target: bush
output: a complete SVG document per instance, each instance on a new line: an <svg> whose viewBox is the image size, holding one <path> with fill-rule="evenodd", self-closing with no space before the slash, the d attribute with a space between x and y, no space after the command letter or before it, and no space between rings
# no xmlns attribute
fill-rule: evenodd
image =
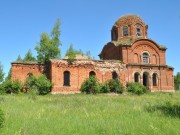
<svg viewBox="0 0 180 135"><path fill-rule="evenodd" d="M127 91L132 93L140 95L146 93L147 92L147 88L142 84L135 82L131 82L133 83L127 83Z"/></svg>
<svg viewBox="0 0 180 135"><path fill-rule="evenodd" d="M25 86L26 91L28 91L39 94L40 95L44 95L49 93L51 89L52 85L50 81L50 79L49 81L45 75L41 75L37 77L33 76L30 76L27 78L24 86Z"/></svg>
<svg viewBox="0 0 180 135"><path fill-rule="evenodd" d="M11 91L12 93L16 93L16 94L22 91L23 89L23 84L17 79L11 82Z"/></svg>
<svg viewBox="0 0 180 135"><path fill-rule="evenodd" d="M117 93L123 93L124 89L123 85L116 79L112 79L107 81L104 83L99 83L96 77L94 76L91 77L86 79L81 86L81 92L84 92L88 94L104 93L114 92Z"/></svg>
<svg viewBox="0 0 180 135"><path fill-rule="evenodd" d="M41 75L37 77L36 82L37 89L39 93L39 95L44 95L49 93L51 89L52 85L50 81L50 79L49 81L45 75Z"/></svg>
<svg viewBox="0 0 180 135"><path fill-rule="evenodd" d="M27 77L25 82L24 87L26 91L26 92L30 90L35 86L36 86L36 77L32 75L28 76L30 77Z"/></svg>
<svg viewBox="0 0 180 135"><path fill-rule="evenodd" d="M2 84L0 84L0 94L4 94L5 92Z"/></svg>
<svg viewBox="0 0 180 135"><path fill-rule="evenodd" d="M99 83L96 77L94 76L92 76L88 78L82 83L80 90L82 91L80 92L84 92L88 94L95 94L100 92L99 89L100 91L99 87Z"/></svg>
<svg viewBox="0 0 180 135"><path fill-rule="evenodd" d="M123 93L124 89L124 86L119 82L120 81L116 79L112 79L110 80L109 80L106 82L109 87L111 93L112 92L119 93Z"/></svg>
<svg viewBox="0 0 180 135"><path fill-rule="evenodd" d="M1 90L1 93L9 93L10 95L11 91L11 81L9 80L4 81L1 85L1 89L0 87Z"/></svg>
<svg viewBox="0 0 180 135"><path fill-rule="evenodd" d="M5 120L3 111L0 109L0 129L3 125L4 121Z"/></svg>
<svg viewBox="0 0 180 135"><path fill-rule="evenodd" d="M10 93L8 94L15 93L16 94L22 91L23 87L23 84L17 79L13 81L9 80L7 80L2 83L0 87L0 91L2 91L0 93Z"/></svg>
<svg viewBox="0 0 180 135"><path fill-rule="evenodd" d="M109 85L106 83L102 83L101 85L100 83L98 87L100 92L103 93L109 93L110 91Z"/></svg>

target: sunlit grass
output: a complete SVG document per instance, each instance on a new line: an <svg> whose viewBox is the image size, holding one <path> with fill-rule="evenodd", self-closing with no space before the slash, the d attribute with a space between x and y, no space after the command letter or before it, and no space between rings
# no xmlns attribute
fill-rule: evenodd
<svg viewBox="0 0 180 135"><path fill-rule="evenodd" d="M0 134L3 135L59 135L63 134L64 135L87 135L102 134L107 135L118 134L116 135L125 134L137 135L146 134L150 135L167 134L180 134L180 130L179 126L180 124L179 111L178 109L175 116L171 114L174 105L176 106L180 105L180 93L151 93L149 94L140 96L132 95L86 95L82 94L66 95L55 95L39 96L35 97L32 95L4 95L0 96L0 105L5 114L5 123L2 129L0 129ZM164 110L157 107L157 106L164 107ZM169 108L165 105L169 104Z"/></svg>

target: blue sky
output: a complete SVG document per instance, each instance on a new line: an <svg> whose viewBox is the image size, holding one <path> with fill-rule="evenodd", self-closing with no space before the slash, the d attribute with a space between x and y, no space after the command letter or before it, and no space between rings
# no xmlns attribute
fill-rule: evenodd
<svg viewBox="0 0 180 135"><path fill-rule="evenodd" d="M105 44L111 40L111 36L110 31L115 21L120 17L127 14L135 14L140 16L149 27L148 32L148 37L152 39L158 43L167 47L166 58L167 64L175 67L174 74L180 71L179 53L180 47L180 0L172 0L174 1L166 0L1 0L0 5L0 61L3 66L4 72L7 74L13 61L17 59L18 55L24 56L30 48L34 56L36 56L35 46L39 40L41 32L46 32L50 33L58 17L61 19L61 34L60 39L62 43L61 50L63 57L70 44L73 43L75 49L81 49L85 52L90 50L92 56L98 59L98 55Z"/></svg>

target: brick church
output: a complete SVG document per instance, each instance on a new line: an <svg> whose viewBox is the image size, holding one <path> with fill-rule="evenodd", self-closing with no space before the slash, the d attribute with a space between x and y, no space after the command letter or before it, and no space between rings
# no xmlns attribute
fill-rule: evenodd
<svg viewBox="0 0 180 135"><path fill-rule="evenodd" d="M111 33L111 41L106 44L99 55L100 60L95 60L89 59L85 56L76 56L76 62L68 63L67 59L51 59L49 64L45 64L33 62L22 63L20 62L12 62L12 79L18 79L23 82L24 82L30 73L36 76L41 74L45 74L52 81L53 85L51 92L53 93L70 92L79 92L82 82L87 78L92 75L96 76L100 82L104 82L110 79L117 79L125 86L127 82L137 82L141 83L147 87L151 91L174 91L173 67L167 65L165 53L167 48L160 45L148 37L148 27L139 16L133 15L127 15L119 18L115 23L112 28Z"/></svg>

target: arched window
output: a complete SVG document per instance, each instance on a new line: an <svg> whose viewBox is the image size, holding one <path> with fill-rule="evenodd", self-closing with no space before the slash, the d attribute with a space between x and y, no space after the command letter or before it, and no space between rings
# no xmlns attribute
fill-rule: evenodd
<svg viewBox="0 0 180 135"><path fill-rule="evenodd" d="M152 79L153 83L153 86L157 86L158 84L158 80L157 73L153 73L152 77L153 81Z"/></svg>
<svg viewBox="0 0 180 135"><path fill-rule="evenodd" d="M65 71L64 74L64 86L70 86L70 72L69 71Z"/></svg>
<svg viewBox="0 0 180 135"><path fill-rule="evenodd" d="M142 60L144 64L148 64L149 62L149 55L146 51L144 54L143 52Z"/></svg>
<svg viewBox="0 0 180 135"><path fill-rule="evenodd" d="M128 36L128 27L127 26L123 26L123 36Z"/></svg>
<svg viewBox="0 0 180 135"><path fill-rule="evenodd" d="M89 77L94 76L96 76L96 73L94 71L90 71L92 72L89 72Z"/></svg>
<svg viewBox="0 0 180 135"><path fill-rule="evenodd" d="M140 75L137 71L134 75L134 82L140 82Z"/></svg>
<svg viewBox="0 0 180 135"><path fill-rule="evenodd" d="M114 70L112 73L112 79L118 79L118 75Z"/></svg>
<svg viewBox="0 0 180 135"><path fill-rule="evenodd" d="M138 25L136 27L136 34L137 36L141 36L142 35L141 31L141 27L142 26Z"/></svg>

